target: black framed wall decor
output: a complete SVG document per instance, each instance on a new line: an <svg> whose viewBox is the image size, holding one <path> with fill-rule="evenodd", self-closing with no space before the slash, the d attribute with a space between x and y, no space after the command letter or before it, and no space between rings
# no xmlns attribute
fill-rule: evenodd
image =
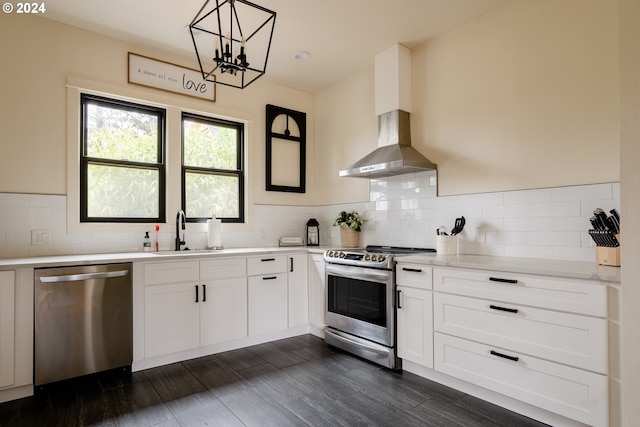
<svg viewBox="0 0 640 427"><path fill-rule="evenodd" d="M306 188L306 113L268 104L266 108L266 191L274 191L304 193Z"/></svg>

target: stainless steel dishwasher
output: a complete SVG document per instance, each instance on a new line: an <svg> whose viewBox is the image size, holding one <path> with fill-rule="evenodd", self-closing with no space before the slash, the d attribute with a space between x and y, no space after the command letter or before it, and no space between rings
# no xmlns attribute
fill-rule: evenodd
<svg viewBox="0 0 640 427"><path fill-rule="evenodd" d="M129 263L35 269L35 297L34 380L36 386L93 373L131 365L133 352L132 303L132 267Z"/></svg>

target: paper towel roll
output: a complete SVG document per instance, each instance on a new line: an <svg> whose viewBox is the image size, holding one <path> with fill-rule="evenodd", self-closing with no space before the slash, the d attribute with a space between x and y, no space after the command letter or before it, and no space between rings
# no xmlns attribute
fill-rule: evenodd
<svg viewBox="0 0 640 427"><path fill-rule="evenodd" d="M221 220L214 218L207 220L207 230L208 244L208 248L218 249L222 249L221 236Z"/></svg>

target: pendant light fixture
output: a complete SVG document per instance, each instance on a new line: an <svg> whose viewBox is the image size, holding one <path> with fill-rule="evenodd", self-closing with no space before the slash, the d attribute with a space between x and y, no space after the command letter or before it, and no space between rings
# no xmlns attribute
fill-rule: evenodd
<svg viewBox="0 0 640 427"><path fill-rule="evenodd" d="M189 25L189 29L193 42L203 79L219 84L243 89L260 77L265 73L277 13L245 0L207 0Z"/></svg>

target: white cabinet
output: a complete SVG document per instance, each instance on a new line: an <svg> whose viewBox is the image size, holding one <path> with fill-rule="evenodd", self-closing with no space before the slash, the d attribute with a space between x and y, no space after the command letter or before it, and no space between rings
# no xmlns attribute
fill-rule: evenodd
<svg viewBox="0 0 640 427"><path fill-rule="evenodd" d="M21 268L14 271L0 271L0 403L28 396L33 394L33 338L34 324L33 320L34 282L34 268Z"/></svg>
<svg viewBox="0 0 640 427"><path fill-rule="evenodd" d="M518 304L438 293L434 296L434 321L436 330L452 335L471 340L485 342L514 351L601 373L607 373L607 323L606 319L583 316L570 313L557 312Z"/></svg>
<svg viewBox="0 0 640 427"><path fill-rule="evenodd" d="M14 384L15 363L14 365L15 351L15 276L14 271L0 271L0 375L0 388L9 386Z"/></svg>
<svg viewBox="0 0 640 427"><path fill-rule="evenodd" d="M421 265L398 263L396 267L397 299L397 334L398 356L404 360L411 361L428 368L433 368L433 324L432 305L433 295L431 291L432 283L432 268Z"/></svg>
<svg viewBox="0 0 640 427"><path fill-rule="evenodd" d="M200 261L200 277L203 288L203 296L200 306L200 345L204 346L247 337L247 264L245 258L221 258Z"/></svg>
<svg viewBox="0 0 640 427"><path fill-rule="evenodd" d="M247 277L233 278L202 282L206 293L206 298L200 305L200 346L209 345L243 338L247 336Z"/></svg>
<svg viewBox="0 0 640 427"><path fill-rule="evenodd" d="M325 266L322 254L309 254L308 280L309 294L309 324L313 327L312 332L318 333L318 330L323 330L326 325L325 319L326 311L326 291ZM313 328L317 329L315 332Z"/></svg>
<svg viewBox="0 0 640 427"><path fill-rule="evenodd" d="M199 307L195 300L195 295L199 285L197 282L175 284L147 286L145 290L145 357L152 357L172 353L192 348L198 347L200 342Z"/></svg>
<svg viewBox="0 0 640 427"><path fill-rule="evenodd" d="M428 368L433 368L433 346L432 291L397 286L399 302L397 309L397 329L398 357L417 363Z"/></svg>
<svg viewBox="0 0 640 427"><path fill-rule="evenodd" d="M287 270L287 255L265 255L247 258L248 286L248 327L249 337L288 329L288 293Z"/></svg>
<svg viewBox="0 0 640 427"><path fill-rule="evenodd" d="M288 325L287 277L286 273L281 273L270 275L249 277L248 282L249 332L249 336L254 336L286 329Z"/></svg>
<svg viewBox="0 0 640 427"><path fill-rule="evenodd" d="M434 366L435 370L564 416L594 426L608 426L608 339L606 287L597 283L553 277L478 270L435 267L433 271L434 285Z"/></svg>
<svg viewBox="0 0 640 427"><path fill-rule="evenodd" d="M439 371L460 379L582 422L589 425L598 426L608 426L608 378L603 375L597 375L583 370L533 357L497 347L435 332L435 368Z"/></svg>
<svg viewBox="0 0 640 427"><path fill-rule="evenodd" d="M245 258L222 258L213 260L148 263L144 268L144 301L145 305L144 326L145 358L154 357L235 339L247 337L247 297L246 264Z"/></svg>
<svg viewBox="0 0 640 427"><path fill-rule="evenodd" d="M288 269L287 273L288 279L288 312L289 314L288 323L289 328L293 327L305 325L309 324L309 311L307 277L307 253L301 253L299 254L292 254L288 256Z"/></svg>

